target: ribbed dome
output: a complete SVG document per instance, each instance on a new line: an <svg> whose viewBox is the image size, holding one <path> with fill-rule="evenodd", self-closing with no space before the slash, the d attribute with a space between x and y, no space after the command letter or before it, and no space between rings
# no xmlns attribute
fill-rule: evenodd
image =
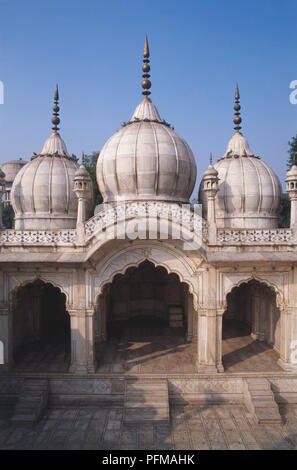
<svg viewBox="0 0 297 470"><path fill-rule="evenodd" d="M214 167L218 171L219 183L219 190L216 197L216 217L218 227L251 228L266 228L277 227L277 212L280 204L281 186L278 178L274 171L264 162L260 158L253 155L246 140L240 133L236 133L229 142L226 154L215 163ZM207 199L201 183L199 193L199 200L204 205L204 213Z"/></svg>
<svg viewBox="0 0 297 470"><path fill-rule="evenodd" d="M21 169L15 178L12 188L12 203L15 213L15 229L54 229L73 228L76 226L77 206L77 199L73 191L74 178L78 165L75 157L69 157L65 144L58 133L53 133L46 142L40 155L32 157L31 161Z"/></svg>
<svg viewBox="0 0 297 470"><path fill-rule="evenodd" d="M97 164L97 180L99 188L105 202L140 200L160 200L180 202L188 202L194 187L196 178L196 166L193 154L189 146L166 122L162 121L156 108L146 96L137 107L130 121L126 124L107 141L100 153Z"/></svg>
<svg viewBox="0 0 297 470"><path fill-rule="evenodd" d="M64 155L69 157L69 155L67 151L67 148L65 143L59 134L55 132L53 132L45 142L42 150L40 154L41 155L51 155L55 153L59 153L58 154L63 156Z"/></svg>
<svg viewBox="0 0 297 470"><path fill-rule="evenodd" d="M12 160L4 163L1 168L5 174L5 177L6 183L12 183L14 180L17 174L21 169L23 166L27 164L27 161L25 161L21 159L17 160Z"/></svg>

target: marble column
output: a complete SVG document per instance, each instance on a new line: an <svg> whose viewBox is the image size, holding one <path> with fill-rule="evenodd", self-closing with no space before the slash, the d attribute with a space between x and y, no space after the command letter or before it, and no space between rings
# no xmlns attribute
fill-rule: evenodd
<svg viewBox="0 0 297 470"><path fill-rule="evenodd" d="M215 309L198 309L198 332L197 341L198 345L197 360L197 365L198 373L206 373L217 372L216 363L216 317L217 317Z"/></svg>
<svg viewBox="0 0 297 470"><path fill-rule="evenodd" d="M223 318L224 310L217 310L216 323L216 363L217 371L221 373L222 372L224 372L224 368L222 360L223 352L222 354L223 334Z"/></svg>
<svg viewBox="0 0 297 470"><path fill-rule="evenodd" d="M13 354L12 333L11 316L8 308L0 308L0 370L3 369L7 370L11 368L14 362L13 359Z"/></svg>
<svg viewBox="0 0 297 470"><path fill-rule="evenodd" d="M184 300L185 306L185 310L187 321L187 341L192 342L195 334L194 329L194 319L197 314L195 311L193 304L193 297L189 292L188 294L188 289L186 289Z"/></svg>
<svg viewBox="0 0 297 470"><path fill-rule="evenodd" d="M261 300L259 296L259 286L257 286L253 285L252 287L251 285L251 289L252 303L251 301L252 309L252 330L251 335L254 340L259 340L260 338L260 304Z"/></svg>
<svg viewBox="0 0 297 470"><path fill-rule="evenodd" d="M96 369L95 360L94 322L94 308L87 308L86 303L86 290L87 284L84 271L79 269L75 272L75 276L73 288L73 304L69 310L71 329L71 363L69 372L76 374L81 374L94 373Z"/></svg>
<svg viewBox="0 0 297 470"><path fill-rule="evenodd" d="M73 310L73 309L69 311L71 326L71 363L69 372L76 374L80 374L95 373L95 358L94 335L94 310L81 309Z"/></svg>
<svg viewBox="0 0 297 470"><path fill-rule="evenodd" d="M297 307L287 307L281 311L281 317L280 315L281 323L280 348L280 357L278 363L284 370L291 371L297 371Z"/></svg>
<svg viewBox="0 0 297 470"><path fill-rule="evenodd" d="M221 364L221 358L219 360L219 355L221 356L221 315L218 315L217 306L217 287L216 278L217 274L215 268L211 267L203 273L204 278L203 281L206 287L198 313L198 323L197 327L198 331L197 338L197 345L198 349L197 354L197 367L198 373L216 373L222 369Z"/></svg>

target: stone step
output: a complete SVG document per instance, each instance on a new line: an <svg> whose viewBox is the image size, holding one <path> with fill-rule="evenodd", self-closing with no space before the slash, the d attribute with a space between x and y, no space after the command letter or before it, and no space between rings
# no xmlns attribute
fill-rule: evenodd
<svg viewBox="0 0 297 470"><path fill-rule="evenodd" d="M17 417L15 415L12 419L13 423L17 424L17 423L21 424L22 423L28 423L33 424L31 423L35 421L35 414L23 414L19 413Z"/></svg>
<svg viewBox="0 0 297 470"><path fill-rule="evenodd" d="M271 390L264 389L266 390L249 390L251 395L256 399L256 398L261 397L271 397Z"/></svg>
<svg viewBox="0 0 297 470"><path fill-rule="evenodd" d="M169 322L169 326L172 328L181 328L183 326L183 322L181 321L171 321L171 319Z"/></svg>
<svg viewBox="0 0 297 470"><path fill-rule="evenodd" d="M125 408L149 408L153 409L158 408L168 408L168 403L164 402L156 401L152 401L141 403L143 402L138 402L126 400L125 404Z"/></svg>
<svg viewBox="0 0 297 470"><path fill-rule="evenodd" d="M124 414L124 423L155 423L155 422L162 423L169 423L169 409L167 408L162 409L158 408L151 409L141 408L126 408Z"/></svg>
<svg viewBox="0 0 297 470"><path fill-rule="evenodd" d="M33 423L39 420L43 413L47 405L48 399L48 381L43 379L38 379L28 378L24 380L23 386L17 401L12 419L13 423Z"/></svg>
<svg viewBox="0 0 297 470"><path fill-rule="evenodd" d="M169 422L169 407L168 384L166 379L155 379L151 381L139 379L133 380L134 381L127 379L125 383L124 417L124 422L129 423L146 423L150 422L167 423Z"/></svg>
<svg viewBox="0 0 297 470"><path fill-rule="evenodd" d="M251 379L246 379L246 381L248 385L250 391L263 390L271 390L271 387L269 382L267 379L259 378L249 378Z"/></svg>
<svg viewBox="0 0 297 470"><path fill-rule="evenodd" d="M23 389L25 390L38 391L43 390L47 391L48 389L48 383L47 379L28 379L24 382Z"/></svg>
<svg viewBox="0 0 297 470"><path fill-rule="evenodd" d="M170 306L169 309L169 315L174 314L178 314L182 313L182 307L178 306Z"/></svg>
<svg viewBox="0 0 297 470"><path fill-rule="evenodd" d="M126 381L126 393L132 392L135 391L141 391L145 392L146 390L150 392L161 392L168 393L168 387L166 379L165 381L161 380L157 382L145 382L140 379L136 379L136 381L130 382Z"/></svg>
<svg viewBox="0 0 297 470"><path fill-rule="evenodd" d="M256 413L258 420L259 424L281 424L281 418L278 410L273 407L266 407L264 408L260 407L256 407Z"/></svg>
<svg viewBox="0 0 297 470"><path fill-rule="evenodd" d="M170 321L182 321L183 319L183 317L181 313L179 314L170 314Z"/></svg>
<svg viewBox="0 0 297 470"><path fill-rule="evenodd" d="M156 392L154 391L150 392L146 390L145 392L140 392L142 391L139 390L135 391L129 392L129 398L136 400L138 399L145 402L153 399L159 401L159 400L166 401L167 401L168 395L167 393L161 392Z"/></svg>
<svg viewBox="0 0 297 470"><path fill-rule="evenodd" d="M280 417L279 409L274 396L269 380L264 378L251 378L245 380L245 387L244 391L245 403L250 412L252 413L257 423L262 424L282 424L281 415Z"/></svg>
<svg viewBox="0 0 297 470"><path fill-rule="evenodd" d="M278 411L278 406L274 401L270 400L256 400L255 402L254 400L254 405L255 409L269 407L269 408L273 408Z"/></svg>

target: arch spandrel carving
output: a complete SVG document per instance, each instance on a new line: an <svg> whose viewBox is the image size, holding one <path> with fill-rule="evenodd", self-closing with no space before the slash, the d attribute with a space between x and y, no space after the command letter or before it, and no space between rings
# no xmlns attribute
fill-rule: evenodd
<svg viewBox="0 0 297 470"><path fill-rule="evenodd" d="M98 274L94 278L94 293L93 298L95 303L98 297L102 292L104 286L112 281L117 274L124 274L129 267L138 267L143 261L148 260L156 266L164 267L168 273L174 273L179 277L180 281L186 283L189 288L189 293L193 295L194 309L198 308L199 273L197 271L197 267L199 263L195 263L178 250L161 248L154 246L132 247L119 251L112 256L105 258L97 269ZM201 258L201 263L204 261Z"/></svg>
<svg viewBox="0 0 297 470"><path fill-rule="evenodd" d="M59 276L53 274L45 273L40 274L26 273L9 273L7 281L7 299L8 303L10 303L15 293L24 287L37 281L41 281L46 284L50 284L54 287L59 289L66 297L66 307L67 309L71 308L72 302L72 287L70 281L68 285L63 284L63 279L60 272Z"/></svg>
<svg viewBox="0 0 297 470"><path fill-rule="evenodd" d="M262 274L251 273L241 274L237 273L236 275L224 275L223 286L221 286L221 303L223 312L227 307L227 297L235 288L247 283L253 280L257 281L261 284L263 284L270 288L275 293L276 297L276 304L279 309L282 310L285 308L285 297L283 288L280 287L278 283L275 282L276 280L274 275L269 273Z"/></svg>

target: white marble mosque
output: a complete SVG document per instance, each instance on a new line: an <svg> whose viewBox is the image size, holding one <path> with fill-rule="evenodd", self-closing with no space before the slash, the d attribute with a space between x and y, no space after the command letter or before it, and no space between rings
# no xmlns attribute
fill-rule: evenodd
<svg viewBox="0 0 297 470"><path fill-rule="evenodd" d="M132 116L103 146L97 162L97 183L104 202L94 216L93 183L84 165L69 153L59 131L59 96L56 88L52 132L38 155L34 155L28 163L18 160L4 164L0 175L1 195L6 194L5 175L13 172L9 199L15 212L15 228L0 230L0 403L16 403L16 420L33 420L31 411L22 406L22 397L29 393L28 380L40 391L39 403L67 403L77 399L99 403L129 403L131 381L141 390L155 397L150 385L167 393L163 412L153 407L138 413L127 405L126 420L132 422L143 419L169 419L169 404L183 400L190 403L207 401L244 402L260 422L279 422L278 402L297 403L297 249L297 165L287 173L286 188L291 201L291 225L279 229L277 216L282 190L278 177L271 167L252 151L242 133L238 86L235 95L235 132L218 162L211 163L204 174L200 174L199 200L203 206L201 216L189 204L197 177L196 161L189 145L160 115L150 98L149 51L146 39L143 66L143 98ZM268 403L258 403L254 390L260 390ZM134 238L127 231L127 226L139 229ZM154 236L150 236L149 223L155 227Z"/></svg>

